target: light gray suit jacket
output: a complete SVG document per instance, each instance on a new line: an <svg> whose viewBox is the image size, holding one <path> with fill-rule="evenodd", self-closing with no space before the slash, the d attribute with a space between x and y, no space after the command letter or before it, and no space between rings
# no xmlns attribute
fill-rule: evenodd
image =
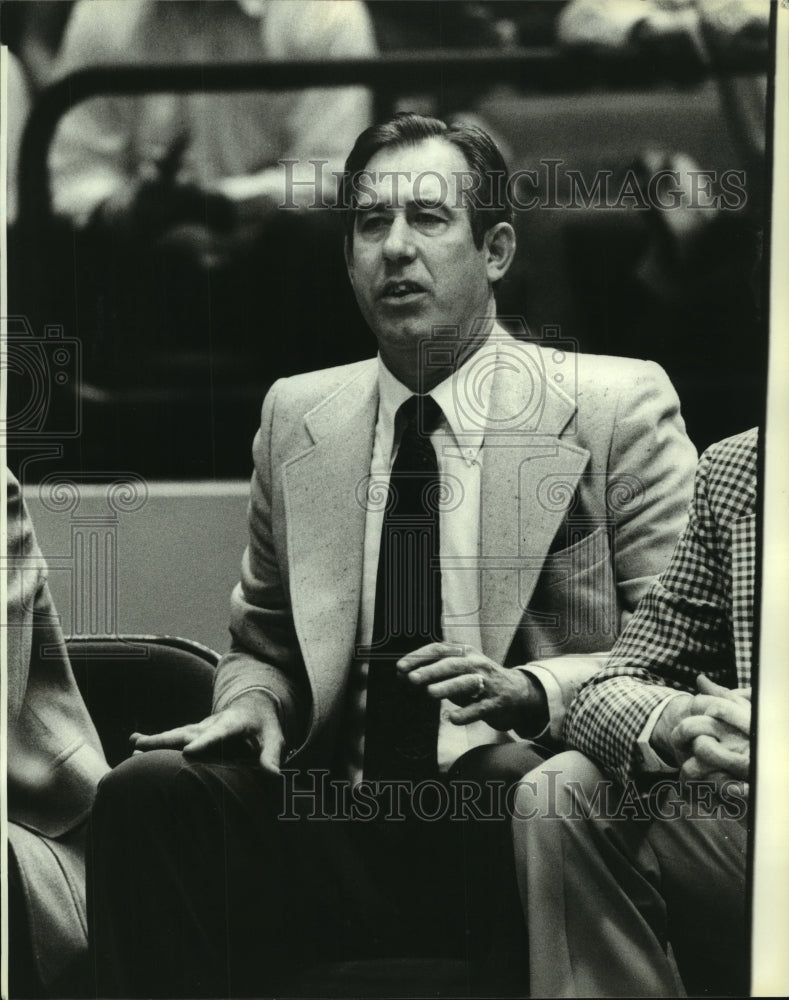
<svg viewBox="0 0 789 1000"><path fill-rule="evenodd" d="M54 982L87 948L85 894L84 827L101 776L108 770L98 737L75 682L47 582L47 570L16 480L6 469L7 505L7 598L6 613L8 709L7 773L9 846L18 865L25 896L34 954L44 986Z"/></svg>
<svg viewBox="0 0 789 1000"><path fill-rule="evenodd" d="M500 343L482 454L480 621L483 653L510 667L537 661L557 681L563 708L601 660L593 655L607 650L651 581L666 565L684 523L697 455L685 432L676 394L662 370L655 363L586 355L568 356L554 349L517 341L496 328ZM220 662L215 683L215 709L220 710L246 690L265 687L280 700L294 764L329 767L345 704L345 691L354 652L361 590L365 511L358 492L369 472L378 405L376 360L372 360L281 380L267 394L255 443L249 518L250 538L231 603L232 650Z"/></svg>

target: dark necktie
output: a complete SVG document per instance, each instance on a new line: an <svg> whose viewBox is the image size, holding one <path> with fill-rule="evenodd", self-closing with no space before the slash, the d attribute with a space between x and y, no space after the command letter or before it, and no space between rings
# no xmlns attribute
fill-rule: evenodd
<svg viewBox="0 0 789 1000"><path fill-rule="evenodd" d="M439 551L439 480L437 458L429 436L441 417L440 408L430 396L413 396L400 407L396 419L405 425L392 471L382 529L377 578L374 620L369 660L365 733L364 776L366 780L408 779L417 781L437 775L437 748L440 702L396 674L396 661L405 654L442 637L441 616L442 605Z"/></svg>

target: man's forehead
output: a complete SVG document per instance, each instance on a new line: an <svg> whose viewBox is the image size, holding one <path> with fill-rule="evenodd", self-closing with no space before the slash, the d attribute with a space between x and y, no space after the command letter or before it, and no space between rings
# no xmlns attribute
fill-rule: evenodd
<svg viewBox="0 0 789 1000"><path fill-rule="evenodd" d="M357 206L362 209L376 206L405 207L409 204L442 205L454 208L461 207L463 191L469 188L470 168L462 152L452 144L439 137L432 137L414 144L384 148L374 155L363 170L357 190Z"/></svg>

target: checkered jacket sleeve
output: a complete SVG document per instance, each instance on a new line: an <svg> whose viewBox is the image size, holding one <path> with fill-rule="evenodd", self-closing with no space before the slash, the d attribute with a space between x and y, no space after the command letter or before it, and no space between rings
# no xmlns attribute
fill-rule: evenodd
<svg viewBox="0 0 789 1000"><path fill-rule="evenodd" d="M688 522L667 568L646 594L610 654L606 666L582 687L567 714L564 731L565 744L586 754L623 782L637 770L637 740L654 708L676 690L695 692L699 672L728 688L749 685L756 547L755 515L757 430L752 430L715 444L700 458Z"/></svg>

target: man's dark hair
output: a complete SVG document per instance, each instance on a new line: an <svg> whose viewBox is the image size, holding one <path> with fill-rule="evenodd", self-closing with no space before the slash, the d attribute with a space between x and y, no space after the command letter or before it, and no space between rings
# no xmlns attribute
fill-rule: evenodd
<svg viewBox="0 0 789 1000"><path fill-rule="evenodd" d="M481 128L461 123L448 124L438 119L409 112L400 112L388 121L371 126L359 135L346 161L339 194L339 204L343 211L345 231L350 246L353 242L354 221L358 209L357 196L360 176L373 156L382 149L413 145L430 138L438 137L453 145L463 154L473 180L471 185L466 187L470 210L470 221L474 242L477 248L481 248L485 231L500 222L512 223L513 211L508 198L508 168L500 151L489 135Z"/></svg>

